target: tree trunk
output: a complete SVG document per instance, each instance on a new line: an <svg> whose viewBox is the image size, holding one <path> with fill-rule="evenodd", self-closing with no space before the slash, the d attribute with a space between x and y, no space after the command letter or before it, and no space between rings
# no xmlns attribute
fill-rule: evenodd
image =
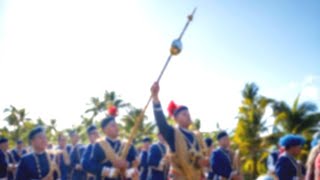
<svg viewBox="0 0 320 180"><path fill-rule="evenodd" d="M257 165L258 161L257 152L254 152L253 157L253 179L256 179L258 176L258 170L257 172L258 163Z"/></svg>

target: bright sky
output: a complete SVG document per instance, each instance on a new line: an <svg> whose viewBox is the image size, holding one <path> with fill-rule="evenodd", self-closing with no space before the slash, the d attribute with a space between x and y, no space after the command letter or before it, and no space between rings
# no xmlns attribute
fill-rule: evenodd
<svg viewBox="0 0 320 180"><path fill-rule="evenodd" d="M233 0L215 1L175 0L151 1L147 0L135 1L124 0L110 1L99 0L95 1L68 1L64 0L48 1L39 0L17 1L0 0L0 110L12 104L20 108L26 108L31 118L41 117L46 120L56 118L60 129L68 127L81 121L80 116L87 108L86 103L94 96L102 96L105 90L114 90L124 99L138 107L143 107L149 96L149 88L158 75L169 53L168 49L172 40L178 36L186 21L186 16L198 5L198 11L183 40L184 49L180 55L173 58L161 82L161 97L164 107L173 99L178 104L188 105L193 117L202 119L202 131L213 131L218 121L222 128L234 128L236 124L235 118L241 99L241 91L246 82L255 82L260 86L261 94L271 97L292 102L300 91L302 95L302 100L311 100L320 105L320 0L289 0L239 1ZM153 121L153 116L149 107L149 119ZM0 113L1 120L4 114Z"/></svg>

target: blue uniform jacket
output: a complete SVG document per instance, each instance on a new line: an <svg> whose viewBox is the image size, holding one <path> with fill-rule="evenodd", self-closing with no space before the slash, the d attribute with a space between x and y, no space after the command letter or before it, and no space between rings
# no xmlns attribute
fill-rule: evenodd
<svg viewBox="0 0 320 180"><path fill-rule="evenodd" d="M8 163L6 159L5 155L0 149L0 178L4 178L7 177L7 171Z"/></svg>
<svg viewBox="0 0 320 180"><path fill-rule="evenodd" d="M77 170L75 169L77 164L80 164L81 158L84 153L85 149L86 148L79 144L75 146L71 151L70 160L71 158L71 166L72 170L71 177L72 180L86 180L86 174L84 170Z"/></svg>
<svg viewBox="0 0 320 180"><path fill-rule="evenodd" d="M90 157L92 156L94 144L91 144L87 146L83 155L81 159L81 163L83 168L85 172L90 173L86 171L88 170L87 169L91 168L88 166L90 166L89 163ZM88 180L95 180L95 175L92 174L90 175L94 177L88 177Z"/></svg>
<svg viewBox="0 0 320 180"><path fill-rule="evenodd" d="M148 160L148 164L150 168L150 180L165 180L166 178L167 172L164 171L166 170L160 170L159 167L160 163L162 159L165 155L166 154L166 150L165 145L164 145L160 143L154 143L150 148Z"/></svg>
<svg viewBox="0 0 320 180"><path fill-rule="evenodd" d="M226 150L222 148L217 148L219 149L214 150L211 155L210 160L211 165L212 173L216 176L221 176L225 178L229 178L232 172L232 163L231 165L232 160L229 152ZM216 178L218 177L214 177Z"/></svg>
<svg viewBox="0 0 320 180"><path fill-rule="evenodd" d="M140 163L139 167L140 175L140 180L147 180L148 172L148 151L142 151L140 154Z"/></svg>
<svg viewBox="0 0 320 180"><path fill-rule="evenodd" d="M67 180L71 170L71 164L66 164L65 162L65 158L64 160L63 154L58 154L57 157L57 163L59 167L61 175L61 180ZM70 150L68 150L69 148L68 149L69 145L67 148L67 152L70 152ZM68 153L69 155L70 160L71 160L70 155L70 153ZM57 148L60 149L62 148Z"/></svg>
<svg viewBox="0 0 320 180"><path fill-rule="evenodd" d="M22 151L21 155L19 154L17 149L13 149L11 152L11 154L12 154L14 158L16 163L20 163L19 162L23 155L27 154L27 152L24 148Z"/></svg>
<svg viewBox="0 0 320 180"><path fill-rule="evenodd" d="M41 179L47 175L49 171L49 163L47 158L47 154L44 152L45 153L38 154L30 153L22 157L17 169L16 180L34 180ZM36 159L37 157L39 165L37 165L35 157ZM40 172L39 173L38 168L40 168ZM57 178L55 175L55 179Z"/></svg>
<svg viewBox="0 0 320 180"><path fill-rule="evenodd" d="M83 159L85 160L83 161L88 163L88 165L84 166L85 170L88 172L96 175L97 179L101 179L101 175L103 167L112 167L112 163L109 160L105 161L106 157L107 158L101 146L97 143L96 143L93 148L93 151L90 158L88 159ZM121 147L121 143L119 140L115 140L115 141L108 138L104 139L108 142L115 152L119 152ZM134 147L132 145L129 150L129 152L126 159L129 163L130 165L136 158L136 151ZM105 178L105 180L110 180L110 178ZM121 178L119 177L120 178L115 178L117 179Z"/></svg>
<svg viewBox="0 0 320 180"><path fill-rule="evenodd" d="M295 159L291 156L287 154L283 154L278 160L276 164L276 168L275 170L277 177L278 175L279 180L293 180L295 176L296 178L297 176L297 170L298 164ZM302 174L305 175L305 169L303 166L299 165L301 169Z"/></svg>

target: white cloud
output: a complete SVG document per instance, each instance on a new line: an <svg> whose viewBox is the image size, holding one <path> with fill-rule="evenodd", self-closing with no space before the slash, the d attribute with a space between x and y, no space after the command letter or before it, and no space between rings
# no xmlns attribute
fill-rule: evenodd
<svg viewBox="0 0 320 180"><path fill-rule="evenodd" d="M319 79L320 81L320 76L316 75L309 75L307 76L306 76L302 84L304 86L308 86L313 85L318 83L319 84L320 84Z"/></svg>
<svg viewBox="0 0 320 180"><path fill-rule="evenodd" d="M314 86L307 86L309 87L305 87L302 92L301 95L303 97L307 99L315 100L319 100L319 88Z"/></svg>
<svg viewBox="0 0 320 180"><path fill-rule="evenodd" d="M302 88L301 95L302 98L309 101L313 101L319 104L320 104L320 76L314 75L311 75L307 76L302 84Z"/></svg>

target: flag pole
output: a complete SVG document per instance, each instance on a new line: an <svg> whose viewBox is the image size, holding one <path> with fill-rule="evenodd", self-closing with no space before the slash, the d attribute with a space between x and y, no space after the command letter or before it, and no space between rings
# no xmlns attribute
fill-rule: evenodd
<svg viewBox="0 0 320 180"><path fill-rule="evenodd" d="M170 54L165 63L158 77L156 82L160 82L161 79L172 57L173 56L177 55L181 52L182 48L182 45L181 40L190 23L193 19L193 17L196 11L196 8L194 8L193 12L188 16L188 20L185 25L180 35L177 39L172 42L170 50ZM129 135L128 141L125 145L120 155L121 159L126 159L128 152L133 140L135 137L138 131L139 127L142 122L144 118L145 113L152 99L152 96L150 96L146 104L136 120L133 128L132 128L130 136Z"/></svg>

